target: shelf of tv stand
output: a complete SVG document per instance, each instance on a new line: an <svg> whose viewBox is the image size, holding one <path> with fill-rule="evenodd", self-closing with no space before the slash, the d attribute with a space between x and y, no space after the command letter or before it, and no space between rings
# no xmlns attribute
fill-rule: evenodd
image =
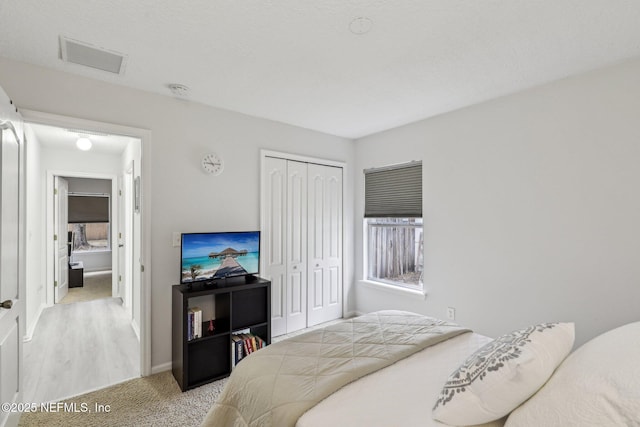
<svg viewBox="0 0 640 427"><path fill-rule="evenodd" d="M189 284L173 285L172 290L172 372L183 392L229 375L232 369L231 356L231 334L248 329L254 334L261 337L267 344L271 344L271 302L270 281L253 276L247 276L220 280L208 285L203 282ZM213 334L208 334L209 319L203 319L202 326L203 337L187 340L187 314L190 298L211 296L211 308L215 313L215 330Z"/></svg>

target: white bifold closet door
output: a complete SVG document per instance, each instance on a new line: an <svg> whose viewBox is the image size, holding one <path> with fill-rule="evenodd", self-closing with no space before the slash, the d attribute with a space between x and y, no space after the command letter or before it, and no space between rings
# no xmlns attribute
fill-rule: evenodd
<svg viewBox="0 0 640 427"><path fill-rule="evenodd" d="M308 164L308 190L307 194L308 208L308 267L307 326L312 326L324 322L342 317L342 168L313 164Z"/></svg>
<svg viewBox="0 0 640 427"><path fill-rule="evenodd" d="M271 157L266 157L263 173L264 187L264 215L262 235L265 266L264 276L272 281L272 336L281 335L342 316L342 168Z"/></svg>

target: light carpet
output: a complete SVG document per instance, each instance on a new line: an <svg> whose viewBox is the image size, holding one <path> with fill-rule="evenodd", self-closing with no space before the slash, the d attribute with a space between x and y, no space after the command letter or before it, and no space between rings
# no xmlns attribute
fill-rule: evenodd
<svg viewBox="0 0 640 427"><path fill-rule="evenodd" d="M212 405L218 397L228 378L225 378L182 393L170 370L161 373L128 381L100 390L62 401L70 405L67 412L63 408L57 413L47 412L23 413L18 427L44 426L49 427L121 427L182 426L186 427L199 426ZM316 329L339 322L343 319L332 321L274 338L272 343ZM96 405L109 405L110 412L96 412ZM83 402L89 411L82 412ZM77 412L73 412L74 404Z"/></svg>
<svg viewBox="0 0 640 427"><path fill-rule="evenodd" d="M58 303L62 304L67 304L104 298L108 298L112 296L112 275L111 271L105 271L103 272L90 272L84 274L83 285L82 287L69 288L67 295Z"/></svg>
<svg viewBox="0 0 640 427"><path fill-rule="evenodd" d="M183 393L173 377L170 370L147 377L139 378L62 401L67 407L60 405L58 413L37 412L33 413L23 413L19 426L75 427L156 426L199 426L209 409L220 393L227 379L222 379ZM96 412L96 405L105 408L107 404L110 412ZM88 409L83 413L83 408Z"/></svg>

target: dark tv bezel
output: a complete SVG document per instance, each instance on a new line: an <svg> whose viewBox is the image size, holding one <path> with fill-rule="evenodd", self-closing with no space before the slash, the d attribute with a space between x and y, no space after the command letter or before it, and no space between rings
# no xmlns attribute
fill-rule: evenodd
<svg viewBox="0 0 640 427"><path fill-rule="evenodd" d="M211 282L211 283L230 278L253 276L259 275L261 251L261 234L260 230L249 230L247 231L231 231L209 232L203 232L181 233L180 254L179 270L180 284L186 284L186 285L205 282ZM185 235L200 235L243 234L248 233L257 233L258 241L258 271L239 274L230 275L220 278L203 278L194 280L184 281L182 273L184 238Z"/></svg>

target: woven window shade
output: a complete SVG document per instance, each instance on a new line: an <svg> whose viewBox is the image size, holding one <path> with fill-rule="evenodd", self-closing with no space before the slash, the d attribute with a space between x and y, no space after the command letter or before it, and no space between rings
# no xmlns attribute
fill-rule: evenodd
<svg viewBox="0 0 640 427"><path fill-rule="evenodd" d="M422 162L412 162L411 163L383 168L365 170L365 217L422 217Z"/></svg>
<svg viewBox="0 0 640 427"><path fill-rule="evenodd" d="M78 196L68 195L68 223L109 223L109 197L101 196Z"/></svg>

